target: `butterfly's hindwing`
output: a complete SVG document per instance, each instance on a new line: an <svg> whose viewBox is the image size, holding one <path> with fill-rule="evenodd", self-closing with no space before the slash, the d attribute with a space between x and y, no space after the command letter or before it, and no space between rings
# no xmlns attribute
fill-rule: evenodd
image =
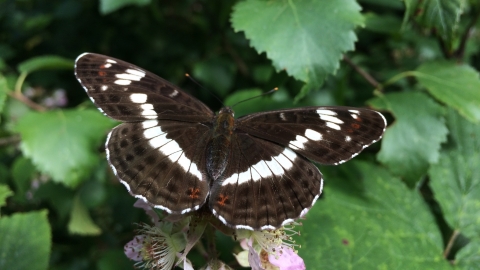
<svg viewBox="0 0 480 270"><path fill-rule="evenodd" d="M205 153L206 143L209 139L209 130L204 125L163 120L149 120L144 122L134 123L123 123L112 130L106 143L107 157L115 174L135 197L142 198L157 207L171 213L183 213L198 209L205 202L209 192L209 182L205 172Z"/></svg>
<svg viewBox="0 0 480 270"><path fill-rule="evenodd" d="M144 70L134 65L115 58L97 54L85 53L78 57L75 64L76 77L83 86L91 99L105 114L120 121L133 122L151 119L166 119L193 122L201 122L210 121L214 113L204 104L174 85L150 72Z"/></svg>
<svg viewBox="0 0 480 270"><path fill-rule="evenodd" d="M242 131L263 139L275 142L291 149L309 159L322 164L340 164L354 157L365 148L380 139L386 127L385 117L374 110L346 107L307 107L301 108L257 113L240 118L237 122L237 130Z"/></svg>
<svg viewBox="0 0 480 270"><path fill-rule="evenodd" d="M310 208L321 193L322 185L322 176L317 167L308 160L289 149L244 133L237 133L232 136L232 142L228 164L223 177L213 184L209 201L210 207L215 215L226 225L250 230L269 229L277 228L296 219L305 213Z"/></svg>

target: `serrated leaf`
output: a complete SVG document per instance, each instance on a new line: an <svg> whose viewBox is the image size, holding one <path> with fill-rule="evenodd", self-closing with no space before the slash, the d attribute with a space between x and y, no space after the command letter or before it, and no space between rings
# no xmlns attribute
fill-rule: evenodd
<svg viewBox="0 0 480 270"><path fill-rule="evenodd" d="M287 73L297 79L307 83L310 90L321 85L327 75L335 72L339 66L339 62L346 51L353 50L356 39L354 28L363 24L363 18L360 13L360 7L355 1L349 0L325 1L314 0L296 1L272 1L246 0L235 5L231 20L235 31L244 31L247 38L251 40L251 45L260 53L265 52L272 61L277 71L285 69Z"/></svg>
<svg viewBox="0 0 480 270"><path fill-rule="evenodd" d="M74 61L63 57L52 55L47 55L45 56L40 56L29 59L19 64L17 68L19 72L24 73L31 73L34 71L45 69L73 69L74 65Z"/></svg>
<svg viewBox="0 0 480 270"><path fill-rule="evenodd" d="M398 178L394 177L384 168L365 162L351 161L336 171L336 175L327 172L331 170L324 170L326 182L324 196L308 213L301 229L301 235L296 242L302 246L298 254L303 258L308 269L451 269L449 263L442 258L442 252L443 244L441 235L434 219L418 190L409 190Z"/></svg>
<svg viewBox="0 0 480 270"><path fill-rule="evenodd" d="M93 167L97 164L99 157L96 153L101 141L104 139L107 132L112 126L113 122L95 110L57 110L44 113L31 112L20 119L14 128L22 137L21 148L25 155L30 158L39 170L52 176L53 180L64 184L71 187L78 185L85 177L89 175Z"/></svg>
<svg viewBox="0 0 480 270"><path fill-rule="evenodd" d="M2 185L4 184L0 185L0 207L2 207L6 205L6 199L14 193L9 189L10 188L6 185Z"/></svg>
<svg viewBox="0 0 480 270"><path fill-rule="evenodd" d="M468 119L473 122L480 122L480 77L478 71L467 65L460 65L452 62L444 61L436 61L423 64L417 70L416 76L418 80L435 98L457 110Z"/></svg>
<svg viewBox="0 0 480 270"><path fill-rule="evenodd" d="M47 269L49 261L51 245L51 233L47 217L47 211L40 212L18 213L0 219L0 269L19 270L27 269L34 270L40 270Z"/></svg>
<svg viewBox="0 0 480 270"><path fill-rule="evenodd" d="M130 5L143 6L148 4L152 1L150 0L101 0L100 3L100 10L101 14L105 15L113 12L123 7Z"/></svg>
<svg viewBox="0 0 480 270"><path fill-rule="evenodd" d="M453 34L458 25L463 8L462 0L433 0L427 1L405 0L406 10L405 16L407 17L414 16L414 19L425 27L434 28L437 33L445 40L451 42L453 37Z"/></svg>
<svg viewBox="0 0 480 270"><path fill-rule="evenodd" d="M477 213L480 213L480 124L473 124L462 118L455 111L450 111L448 115L448 125L452 133L454 148L443 151L439 162L431 167L429 171L430 179L430 184L436 199L440 205L445 218L449 225L454 229L459 231L464 235L470 238L480 237L480 218Z"/></svg>
<svg viewBox="0 0 480 270"><path fill-rule="evenodd" d="M437 162L439 157L440 145L446 140L447 130L442 116L444 112L443 108L426 95L420 92L404 92L388 94L370 101L369 104L379 110L386 110L392 113L395 118L395 122L388 128L382 140L382 147L378 155L378 160L389 168L395 175L402 176L411 186L427 173L428 165Z"/></svg>
<svg viewBox="0 0 480 270"><path fill-rule="evenodd" d="M101 229L94 223L89 214L87 209L81 201L79 196L76 196L74 200L73 206L72 208L70 220L68 224L68 228L69 232L73 234L88 235L98 235L101 233Z"/></svg>

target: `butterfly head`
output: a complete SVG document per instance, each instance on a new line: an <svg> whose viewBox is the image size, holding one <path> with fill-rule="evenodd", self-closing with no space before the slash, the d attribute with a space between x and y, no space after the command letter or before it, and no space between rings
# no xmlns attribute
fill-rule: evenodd
<svg viewBox="0 0 480 270"><path fill-rule="evenodd" d="M227 106L228 107L225 107L221 108L219 112L218 111L218 115L226 114L227 115L231 115L231 117L234 117L234 112L232 108Z"/></svg>

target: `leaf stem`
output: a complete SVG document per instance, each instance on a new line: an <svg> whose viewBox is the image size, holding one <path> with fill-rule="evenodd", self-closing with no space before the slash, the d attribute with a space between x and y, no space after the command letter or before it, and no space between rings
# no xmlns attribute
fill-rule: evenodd
<svg viewBox="0 0 480 270"><path fill-rule="evenodd" d="M34 110L41 112L47 111L47 108L43 106L36 103L29 99L20 92L21 93L13 92L8 92L8 94L9 96L18 100Z"/></svg>
<svg viewBox="0 0 480 270"><path fill-rule="evenodd" d="M381 89L382 87L383 86L368 73L353 62L350 58L345 55L344 56L343 60L346 62L370 84L377 89Z"/></svg>
<svg viewBox="0 0 480 270"><path fill-rule="evenodd" d="M455 241L460 233L458 230L454 230L445 249L443 255L444 258L447 258Z"/></svg>
<svg viewBox="0 0 480 270"><path fill-rule="evenodd" d="M36 103L31 100L24 95L23 95L22 91L22 87L25 80L28 74L27 72L21 72L15 84L15 88L13 92L8 92L9 96L16 99L25 104L31 108L37 111L44 112L42 111L47 111L47 108Z"/></svg>

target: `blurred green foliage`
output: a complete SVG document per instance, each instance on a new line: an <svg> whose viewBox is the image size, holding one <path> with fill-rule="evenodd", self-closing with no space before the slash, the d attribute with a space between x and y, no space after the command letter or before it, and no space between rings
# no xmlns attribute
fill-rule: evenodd
<svg viewBox="0 0 480 270"><path fill-rule="evenodd" d="M123 245L133 238L135 223L149 220L142 211L133 207L134 200L113 175L106 162L103 144L108 130L116 124L98 112L74 77L73 60L83 52L101 53L136 64L178 85L216 110L223 106L211 93L200 88L183 75L189 73L229 106L278 86L278 92L237 105L236 116L260 111L292 107L332 105L369 106L385 113L389 123L384 139L371 147L349 164L321 168L326 180L324 194L307 216L297 242L303 246L299 251L309 269L478 269L480 265L480 82L480 2L475 0L401 1L367 0L214 1L196 0L164 1L138 0L0 0L0 269L132 269L133 265L123 254ZM236 266L231 253L239 248L229 237L218 235L220 258ZM203 258L193 253L192 262L202 264Z"/></svg>

